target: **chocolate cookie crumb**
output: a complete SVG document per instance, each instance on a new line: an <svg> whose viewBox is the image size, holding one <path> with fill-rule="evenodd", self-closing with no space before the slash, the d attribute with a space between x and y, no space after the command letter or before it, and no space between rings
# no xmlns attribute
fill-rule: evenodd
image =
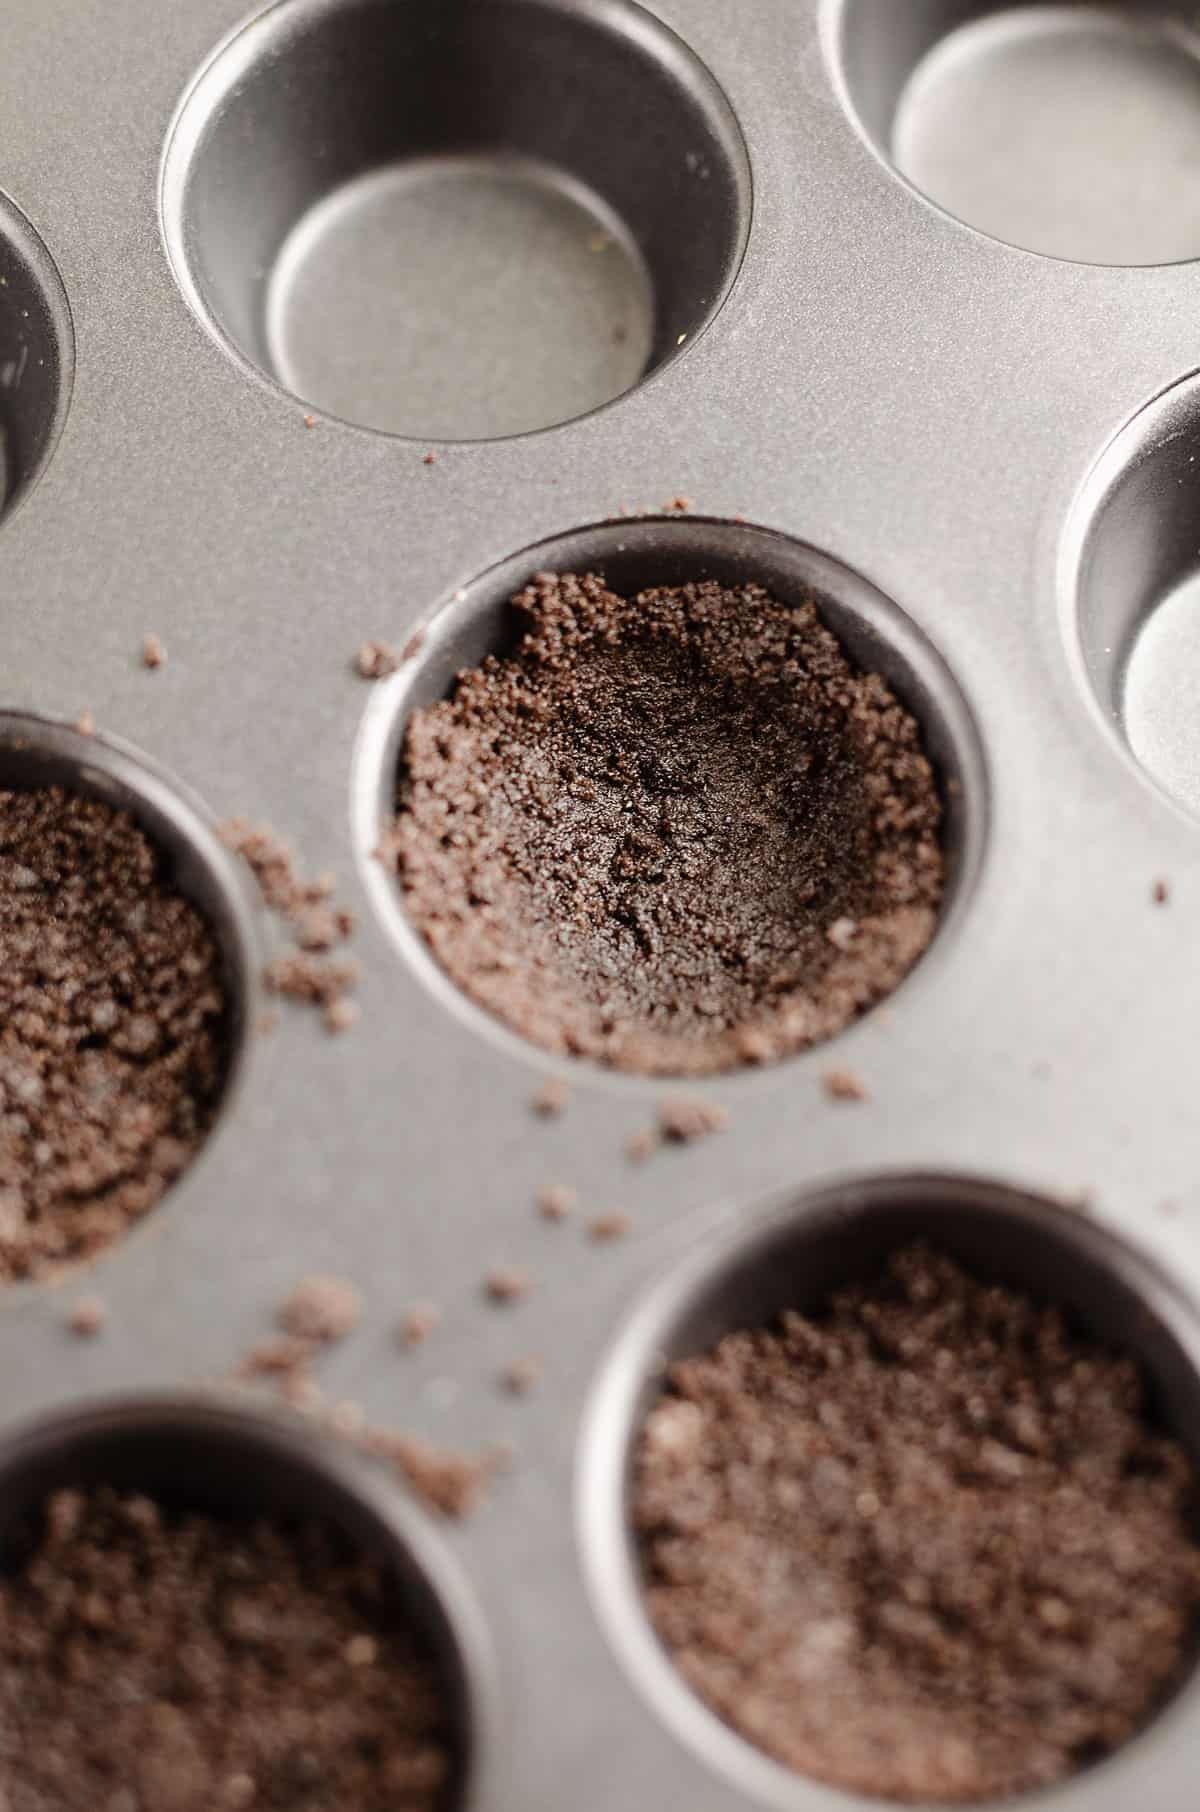
<svg viewBox="0 0 1200 1812"><path fill-rule="evenodd" d="M623 1239L631 1232L633 1224L628 1214L618 1212L597 1216L588 1225L588 1237L595 1244L611 1244Z"/></svg>
<svg viewBox="0 0 1200 1812"><path fill-rule="evenodd" d="M269 991L326 1008L357 985L359 974L358 964L350 960L332 962L319 960L301 953L273 959L264 972L264 983Z"/></svg>
<svg viewBox="0 0 1200 1812"><path fill-rule="evenodd" d="M701 1075L774 1059L828 1039L892 991L931 942L945 884L939 792L915 720L880 677L856 670L811 603L787 607L756 585L724 588L710 581L621 598L594 576L540 574L513 602L527 627L514 652L459 675L451 697L413 713L402 750L393 848L407 911L439 963L475 1002L545 1049L647 1074ZM843 951L826 931L848 919L858 930Z"/></svg>
<svg viewBox="0 0 1200 1812"><path fill-rule="evenodd" d="M510 1305L522 1299L529 1293L530 1281L527 1272L514 1267L501 1267L492 1271L485 1280L485 1293L492 1302L499 1305Z"/></svg>
<svg viewBox="0 0 1200 1812"><path fill-rule="evenodd" d="M103 1299L96 1295L87 1295L77 1299L68 1318L68 1326L71 1332L83 1338L93 1338L99 1335L107 1325L108 1315L107 1307Z"/></svg>
<svg viewBox="0 0 1200 1812"><path fill-rule="evenodd" d="M538 1210L542 1218L552 1223L559 1223L567 1219L578 1204L578 1193L567 1185L553 1184L544 1187L539 1193L537 1200Z"/></svg>
<svg viewBox="0 0 1200 1812"><path fill-rule="evenodd" d="M443 1807L454 1760L451 1689L411 1619L394 1579L325 1524L227 1518L161 1506L152 1499L104 1488L56 1493L25 1535L15 1566L0 1583L0 1689L5 1705L5 1776L17 1788L13 1812L218 1812L219 1807L277 1809L318 1803L366 1812L431 1812Z"/></svg>
<svg viewBox="0 0 1200 1812"><path fill-rule="evenodd" d="M331 1001L324 1009L323 1020L326 1028L332 1035L339 1035L350 1029L356 1022L359 1016L359 1008L356 1003L343 997Z"/></svg>
<svg viewBox="0 0 1200 1812"><path fill-rule="evenodd" d="M1169 883L1164 879L1160 879L1155 882L1152 893L1153 903L1160 906L1165 905L1169 902L1170 894Z"/></svg>
<svg viewBox="0 0 1200 1812"><path fill-rule="evenodd" d="M656 1129L642 1129L629 1136L625 1144L625 1155L632 1162L642 1162L654 1155L660 1145L660 1137Z"/></svg>
<svg viewBox="0 0 1200 1812"><path fill-rule="evenodd" d="M541 1381L543 1374L543 1367L540 1361L534 1358L525 1358L514 1361L505 1368L501 1375L501 1387L511 1395L525 1396L531 1393Z"/></svg>
<svg viewBox="0 0 1200 1812"><path fill-rule="evenodd" d="M661 1102L658 1111L658 1126L661 1137L668 1142L683 1144L696 1142L724 1130L728 1126L729 1112L721 1106L700 1100L678 1097Z"/></svg>
<svg viewBox="0 0 1200 1812"><path fill-rule="evenodd" d="M346 1030L355 1017L353 1011L329 1010L358 985L358 966L350 960L317 960L316 953L324 953L350 936L354 928L353 915L331 903L335 888L334 877L325 873L306 883L296 875L289 846L270 830L238 817L219 826L223 841L249 864L266 905L286 923L299 949L276 957L265 968L263 980L267 990L324 1010L326 1029L334 1033Z"/></svg>
<svg viewBox="0 0 1200 1812"><path fill-rule="evenodd" d="M990 1801L1052 1784L1111 1751L1141 1728L1185 1667L1200 1605L1200 1556L1189 1519L1197 1477L1182 1448L1149 1425L1138 1367L1070 1330L1060 1312L973 1278L952 1261L918 1245L894 1255L883 1275L838 1291L820 1314L785 1313L774 1327L728 1335L712 1352L677 1363L637 1445L633 1505L652 1620L687 1680L721 1717L785 1765L847 1791L920 1804Z"/></svg>
<svg viewBox="0 0 1200 1812"><path fill-rule="evenodd" d="M569 1087L563 1078L552 1077L546 1079L535 1096L532 1103L533 1112L540 1118L559 1118L566 1110L569 1103Z"/></svg>
<svg viewBox="0 0 1200 1812"><path fill-rule="evenodd" d="M476 1507L496 1468L495 1457L471 1458L436 1447L426 1442L377 1430L367 1430L366 1447L377 1457L390 1463L409 1486L431 1509L451 1519L462 1519Z"/></svg>
<svg viewBox="0 0 1200 1812"><path fill-rule="evenodd" d="M245 1379L264 1378L287 1379L306 1369L320 1343L310 1337L285 1335L258 1342L239 1364L234 1376Z"/></svg>
<svg viewBox="0 0 1200 1812"><path fill-rule="evenodd" d="M830 1100L841 1103L860 1103L869 1099L869 1092L862 1078L854 1071L844 1068L827 1071L823 1078L823 1086Z"/></svg>
<svg viewBox="0 0 1200 1812"><path fill-rule="evenodd" d="M324 1275L313 1275L302 1280L280 1308L278 1320L285 1332L297 1338L324 1344L339 1342L350 1334L358 1324L362 1313L362 1301L355 1286L343 1278Z"/></svg>
<svg viewBox="0 0 1200 1812"><path fill-rule="evenodd" d="M220 951L203 917L175 888L167 862L128 813L58 788L0 792L0 1280L42 1278L109 1245L155 1207L198 1150L215 1120L229 1062L229 1006Z"/></svg>
<svg viewBox="0 0 1200 1812"><path fill-rule="evenodd" d="M402 1319L399 1331L399 1342L405 1349L414 1349L425 1344L439 1323L442 1314L434 1303L420 1303L413 1306Z"/></svg>
<svg viewBox="0 0 1200 1812"><path fill-rule="evenodd" d="M151 633L144 637L141 656L143 665L148 669L155 670L163 666L166 660L166 650L159 637Z"/></svg>
<svg viewBox="0 0 1200 1812"><path fill-rule="evenodd" d="M357 671L362 678L373 681L389 676L398 670L400 658L393 649L386 644L376 641L367 641L360 646L356 658Z"/></svg>

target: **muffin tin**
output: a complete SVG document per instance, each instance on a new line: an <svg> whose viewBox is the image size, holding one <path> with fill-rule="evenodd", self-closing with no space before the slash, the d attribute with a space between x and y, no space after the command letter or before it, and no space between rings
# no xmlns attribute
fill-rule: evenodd
<svg viewBox="0 0 1200 1812"><path fill-rule="evenodd" d="M1086 262L1035 255L956 220L894 166L896 112L922 56L987 10L966 0L658 0L650 13L620 0L287 0L244 30L238 3L45 0L5 21L0 316L6 507L0 530L1 772L9 784L54 776L135 806L218 926L239 1008L236 1069L215 1134L160 1208L88 1277L110 1308L104 1337L83 1343L65 1330L71 1288L14 1287L0 1315L0 1471L15 1506L38 1484L137 1448L139 1477L194 1448L206 1478L238 1474L239 1498L308 1500L313 1470L391 1529L452 1639L470 1739L469 1812L642 1807L830 1812L861 1802L785 1774L716 1723L671 1674L639 1607L621 1497L631 1431L664 1360L793 1294L800 1301L918 1229L1018 1285L1047 1291L1145 1359L1167 1419L1200 1455L1200 1192L1191 1052L1200 1003L1192 924L1200 880L1186 588L1200 558L1200 265L1106 265L1103 218ZM462 1000L418 944L373 850L386 823L405 714L510 631L505 599L545 566L594 566L622 585L743 574L791 597L816 589L832 626L919 711L945 783L953 886L935 945L892 1001L825 1050L688 1089L729 1109L726 1132L632 1165L625 1142L652 1120L664 1086L571 1064L569 1109L551 1122L530 1112L547 1061ZM511 1437L514 1465L462 1526L433 1528L390 1481L275 1429L186 1394L235 1365L300 1275L325 1269L355 1278L369 1298L364 1328L323 1362L322 1385L384 1424L468 1452ZM338 1039L296 1008L262 1037L258 975L274 934L212 824L241 813L288 836L308 872L330 867L358 919L361 1019ZM1184 1811L1194 1803L1200 1703L1192 1684L1120 1755L1035 1802L1050 1812ZM1186 80L1189 7L1020 8L1026 56L1049 12L1112 34L1138 84L1166 42L1172 82ZM367 687L352 660L368 636L408 650L399 674ZM444 1318L423 1349L402 1353L394 1330L414 1300L437 1301ZM529 1270L529 1296L503 1309L484 1300L484 1274L502 1262ZM581 1214L550 1228L533 1199L552 1180L580 1190ZM540 1356L543 1385L518 1404L497 1387L506 1363ZM589 1212L631 1214L632 1236L602 1249L583 1236ZM821 1085L832 1063L862 1075L869 1101L835 1105ZM956 154L984 180L994 153L962 114ZM1059 50L1042 71L1068 121L1075 99ZM446 340L461 296L478 365ZM141 666L146 633L166 644L166 666ZM1187 207L1165 176L1155 205ZM482 410L469 378L495 372Z"/></svg>

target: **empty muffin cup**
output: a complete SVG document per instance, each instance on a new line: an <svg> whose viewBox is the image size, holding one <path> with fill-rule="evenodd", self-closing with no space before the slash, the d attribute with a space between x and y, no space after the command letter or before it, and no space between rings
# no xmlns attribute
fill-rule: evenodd
<svg viewBox="0 0 1200 1812"><path fill-rule="evenodd" d="M896 988L928 946L976 851L983 794L971 725L949 677L910 623L864 581L813 549L743 525L661 520L579 532L527 552L483 579L437 620L390 701L394 732L380 755L398 762L397 796L380 851L396 878L406 920L445 974L490 1015L543 1049L638 1074L705 1074L772 1061L830 1038Z"/></svg>
<svg viewBox="0 0 1200 1812"><path fill-rule="evenodd" d="M1200 499L1200 383L1193 375L1151 402L1116 436L1084 481L1069 519L1062 552L1061 582L1068 637L1103 719L1145 775L1193 817L1200 817L1200 723L1194 706L1200 668L1200 575L1195 526Z"/></svg>
<svg viewBox="0 0 1200 1812"><path fill-rule="evenodd" d="M750 180L746 154L732 113L705 69L667 28L627 0L497 0L483 7L460 0L284 0L226 42L185 97L166 153L162 192L163 223L175 271L190 304L226 346L301 401L358 426L426 439L483 440L544 428L584 414L620 395L691 343L721 305L739 266L749 224Z"/></svg>
<svg viewBox="0 0 1200 1812"><path fill-rule="evenodd" d="M1200 257L1200 200L1185 173L1200 155L1200 39L1192 6L1040 4L997 7L989 0L931 0L900 7L887 0L841 0L836 13L835 56L850 104L876 150L925 195L971 227L1025 250L1074 261L1130 266L1168 263Z"/></svg>
<svg viewBox="0 0 1200 1812"><path fill-rule="evenodd" d="M1200 1704L1192 1674L1200 1599L1200 1546L1196 1522L1200 1339L1193 1307L1153 1265L1078 1213L990 1182L945 1176L853 1178L794 1199L685 1265L632 1318L596 1391L581 1448L578 1509L596 1607L628 1667L673 1729L749 1795L777 1808L834 1806L830 1788L908 1804L994 1803L1037 1789L1064 1812L1131 1805L1188 1768Z"/></svg>
<svg viewBox="0 0 1200 1812"><path fill-rule="evenodd" d="M73 373L74 339L67 297L52 258L33 227L11 200L0 192L0 517L15 506L32 487L52 452L68 406Z"/></svg>

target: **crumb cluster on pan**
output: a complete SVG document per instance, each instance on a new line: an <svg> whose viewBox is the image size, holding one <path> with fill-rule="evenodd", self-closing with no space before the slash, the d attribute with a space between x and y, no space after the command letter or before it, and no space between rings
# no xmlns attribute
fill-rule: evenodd
<svg viewBox="0 0 1200 1812"><path fill-rule="evenodd" d="M175 889L162 856L127 812L56 787L0 793L0 1279L39 1277L98 1252L154 1206L194 1155L214 1121L229 1062L230 1012L218 946L202 915Z"/></svg>
<svg viewBox="0 0 1200 1812"><path fill-rule="evenodd" d="M812 604L785 606L760 587L701 582L622 598L594 576L541 574L513 601L526 627L514 651L459 675L450 697L414 713L403 744L396 821L389 842L409 916L449 976L477 1003L544 1048L643 1073L700 1074L774 1059L828 1038L893 990L932 940L944 886L940 796L916 721L879 676L857 671Z"/></svg>
<svg viewBox="0 0 1200 1812"><path fill-rule="evenodd" d="M1059 1311L974 1279L951 1260L919 1245L896 1254L882 1276L841 1290L819 1314L785 1313L775 1326L729 1334L712 1351L678 1362L638 1441L632 1504L651 1621L685 1678L721 1717L783 1764L845 1790L921 1804L989 1801L1060 1781L1135 1735L1180 1678L1194 1650L1200 1594L1200 1554L1193 1525L1196 1473L1184 1451L1149 1422L1138 1367L1068 1329Z"/></svg>
<svg viewBox="0 0 1200 1812"><path fill-rule="evenodd" d="M232 1519L163 1507L150 1497L103 1488L58 1491L31 1525L0 1589L0 1796L12 1812L162 1812L293 1812L301 1806L360 1812L443 1812L456 1763L448 1687L387 1572L324 1524Z"/></svg>

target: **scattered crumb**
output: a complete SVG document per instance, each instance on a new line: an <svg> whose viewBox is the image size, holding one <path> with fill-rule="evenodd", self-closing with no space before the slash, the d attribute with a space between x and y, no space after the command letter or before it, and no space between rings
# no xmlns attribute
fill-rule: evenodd
<svg viewBox="0 0 1200 1812"><path fill-rule="evenodd" d="M340 1341L352 1332L361 1318L362 1305L358 1290L345 1279L327 1275L315 1275L303 1279L280 1308L278 1320L285 1332L298 1338L325 1344Z"/></svg>
<svg viewBox="0 0 1200 1812"><path fill-rule="evenodd" d="M1170 890L1169 883L1164 879L1159 878L1154 884L1152 892L1153 903L1160 906L1168 904L1170 897Z"/></svg>
<svg viewBox="0 0 1200 1812"><path fill-rule="evenodd" d="M644 1161L653 1155L657 1149L660 1141L656 1132L650 1129L642 1129L630 1136L626 1142L625 1153L628 1159L633 1162Z"/></svg>
<svg viewBox="0 0 1200 1812"><path fill-rule="evenodd" d="M308 430L314 429L316 424L316 419L314 415L310 413L304 415L303 420L304 427Z"/></svg>
<svg viewBox="0 0 1200 1812"><path fill-rule="evenodd" d="M95 735L97 729L96 720L91 710L83 709L76 720L76 728L79 734L90 737Z"/></svg>
<svg viewBox="0 0 1200 1812"><path fill-rule="evenodd" d="M532 1103L533 1112L541 1118L555 1118L561 1116L565 1111L569 1102L569 1089L567 1083L561 1077L550 1077L545 1080Z"/></svg>
<svg viewBox="0 0 1200 1812"><path fill-rule="evenodd" d="M823 1085L826 1093L831 1101L846 1103L864 1102L869 1099L869 1093L863 1079L855 1072L848 1069L835 1069L827 1072L823 1078Z"/></svg>
<svg viewBox="0 0 1200 1812"><path fill-rule="evenodd" d="M364 1430L363 1444L368 1452L392 1465L399 1475L430 1508L451 1519L463 1518L476 1506L499 1462L496 1455L472 1458L437 1448L425 1442L374 1428Z"/></svg>
<svg viewBox="0 0 1200 1812"><path fill-rule="evenodd" d="M345 1032L355 1024L359 1016L359 1006L354 1002L344 997L338 997L328 1003L324 1010L323 1019L327 1031L332 1035L339 1035Z"/></svg>
<svg viewBox="0 0 1200 1812"><path fill-rule="evenodd" d="M519 1301L527 1295L530 1287L528 1273L515 1267L501 1267L492 1271L485 1280L485 1293L491 1302L502 1305L508 1305Z"/></svg>
<svg viewBox="0 0 1200 1812"><path fill-rule="evenodd" d="M328 951L340 940L341 934L336 915L328 906L319 904L307 907L296 915L295 932L296 941L301 949L311 953Z"/></svg>
<svg viewBox="0 0 1200 1812"><path fill-rule="evenodd" d="M554 1223L559 1223L567 1219L578 1203L578 1192L565 1184L550 1184L540 1190L537 1199L538 1211L544 1220Z"/></svg>
<svg viewBox="0 0 1200 1812"><path fill-rule="evenodd" d="M301 953L275 958L264 971L264 983L269 991L301 1001L327 1007L355 986L359 976L358 965L351 961L323 961Z"/></svg>
<svg viewBox="0 0 1200 1812"><path fill-rule="evenodd" d="M677 1097L661 1102L658 1112L658 1125L662 1139L674 1143L692 1143L724 1130L728 1124L728 1111L721 1106L698 1099Z"/></svg>
<svg viewBox="0 0 1200 1812"><path fill-rule="evenodd" d="M692 500L684 495L676 495L665 507L667 513L688 513L692 508Z"/></svg>
<svg viewBox="0 0 1200 1812"><path fill-rule="evenodd" d="M401 658L388 644L371 640L363 643L358 650L355 659L355 665L358 673L362 678L373 681L389 676L397 670Z"/></svg>
<svg viewBox="0 0 1200 1812"><path fill-rule="evenodd" d="M145 635L142 646L142 663L148 669L155 670L163 666L166 660L166 650L159 637L153 633Z"/></svg>
<svg viewBox="0 0 1200 1812"><path fill-rule="evenodd" d="M601 1244L614 1243L626 1237L632 1230L633 1222L627 1214L620 1212L615 1212L597 1217L590 1222L587 1230L589 1239L594 1243Z"/></svg>
<svg viewBox="0 0 1200 1812"><path fill-rule="evenodd" d="M234 1376L242 1379L269 1378L286 1379L303 1370L308 1364L315 1350L313 1339L287 1335L268 1338L256 1343L238 1365Z"/></svg>
<svg viewBox="0 0 1200 1812"><path fill-rule="evenodd" d="M423 456L423 464L428 467L432 466L437 463L437 453L430 451Z"/></svg>
<svg viewBox="0 0 1200 1812"><path fill-rule="evenodd" d="M501 1387L511 1395L522 1396L530 1394L541 1381L543 1374L543 1367L540 1361L534 1358L522 1358L506 1366L501 1374Z"/></svg>
<svg viewBox="0 0 1200 1812"><path fill-rule="evenodd" d="M410 661L415 658L426 641L426 632L422 629L417 629L407 640L401 652L400 659L402 663Z"/></svg>
<svg viewBox="0 0 1200 1812"><path fill-rule="evenodd" d="M71 1332L83 1338L97 1337L107 1325L108 1313L106 1303L98 1295L87 1295L78 1299L71 1310L67 1324Z"/></svg>
<svg viewBox="0 0 1200 1812"><path fill-rule="evenodd" d="M417 1303L409 1310L401 1321L398 1333L399 1342L406 1349L414 1349L425 1344L441 1320L441 1312L437 1305L430 1303Z"/></svg>
<svg viewBox="0 0 1200 1812"><path fill-rule="evenodd" d="M299 948L272 959L262 977L268 991L325 1009L355 988L360 975L353 961L316 961L314 952L326 952L354 931L354 916L334 903L335 877L325 872L312 881L304 881L296 874L289 846L269 829L237 817L218 826L222 841L249 864L265 904L286 923ZM326 1020L329 1031L342 1031L351 1023L352 1016L339 1012Z"/></svg>

